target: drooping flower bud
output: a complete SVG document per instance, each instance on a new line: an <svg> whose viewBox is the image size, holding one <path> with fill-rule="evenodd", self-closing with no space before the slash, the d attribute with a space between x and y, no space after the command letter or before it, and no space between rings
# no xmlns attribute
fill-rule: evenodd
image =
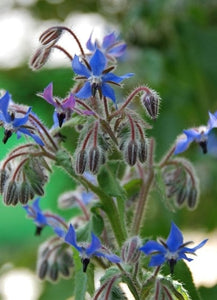
<svg viewBox="0 0 217 300"><path fill-rule="evenodd" d="M95 173L93 174L97 173L98 169L99 169L100 161L100 151L98 147L92 147L89 152L89 158L88 156L89 162L89 168L90 172Z"/></svg>
<svg viewBox="0 0 217 300"><path fill-rule="evenodd" d="M81 150L77 153L76 162L76 164L75 169L77 174L83 174L86 168L87 160L87 154L86 150L83 149Z"/></svg>
<svg viewBox="0 0 217 300"><path fill-rule="evenodd" d="M154 120L157 118L159 110L160 99L158 94L153 90L149 89L147 89L147 92L142 95L141 98L141 102L144 107L145 107L147 114L150 118Z"/></svg>
<svg viewBox="0 0 217 300"><path fill-rule="evenodd" d="M49 265L47 260L43 260L40 265L39 267L38 265L38 277L42 280L46 277L49 266Z"/></svg>
<svg viewBox="0 0 217 300"><path fill-rule="evenodd" d="M54 282L56 282L58 278L58 275L59 271L57 262L55 262L50 266L49 271L49 278Z"/></svg>
<svg viewBox="0 0 217 300"><path fill-rule="evenodd" d="M143 163L146 161L147 157L148 147L147 143L145 139L141 140L140 141L138 144L138 157L140 162Z"/></svg>
<svg viewBox="0 0 217 300"><path fill-rule="evenodd" d="M55 44L56 44L59 39L61 36L63 32L63 28L60 26L53 26L44 31L39 38L39 42L40 41L42 45L46 46L51 47Z"/></svg>
<svg viewBox="0 0 217 300"><path fill-rule="evenodd" d="M43 46L38 49L37 50L31 59L29 63L30 68L34 71L34 70L38 70L38 69L42 68L47 61L51 52L51 48L48 48Z"/></svg>
<svg viewBox="0 0 217 300"><path fill-rule="evenodd" d="M35 194L33 189L31 185L27 182L26 181L22 182L20 187L19 194L19 200L21 204L25 205L27 204L29 200L33 199Z"/></svg>
<svg viewBox="0 0 217 300"><path fill-rule="evenodd" d="M121 257L123 261L124 262L128 264L136 264L138 261L141 254L141 252L139 249L141 246L141 241L139 237L138 236L134 236L126 241L123 246L122 248Z"/></svg>
<svg viewBox="0 0 217 300"><path fill-rule="evenodd" d="M19 189L17 183L14 181L10 181L8 185L6 191L5 189L3 199L5 204L8 205L16 205L18 203L18 199Z"/></svg>
<svg viewBox="0 0 217 300"><path fill-rule="evenodd" d="M130 140L130 141L125 147L124 155L125 157L126 162L131 166L134 166L137 160L138 152L138 146L135 140Z"/></svg>
<svg viewBox="0 0 217 300"><path fill-rule="evenodd" d="M198 201L198 192L196 187L191 187L191 188L188 195L187 200L187 204L188 208L192 210L195 209L196 205L197 207Z"/></svg>
<svg viewBox="0 0 217 300"><path fill-rule="evenodd" d="M5 169L1 169L3 170L0 170L0 193L2 194L4 192L4 188L7 180L9 178L9 174L8 173Z"/></svg>

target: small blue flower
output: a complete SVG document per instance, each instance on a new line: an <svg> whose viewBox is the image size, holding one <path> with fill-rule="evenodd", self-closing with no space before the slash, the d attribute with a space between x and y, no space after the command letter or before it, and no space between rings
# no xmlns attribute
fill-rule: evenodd
<svg viewBox="0 0 217 300"><path fill-rule="evenodd" d="M120 262L120 258L114 254L112 254L106 253L105 249L103 248L99 239L92 233L91 235L92 239L90 244L84 243L77 243L76 234L74 228L70 223L70 226L67 233L65 237L65 242L66 242L74 247L80 254L81 260L83 264L83 271L86 272L86 270L92 256L101 257L103 257L114 263L118 263Z"/></svg>
<svg viewBox="0 0 217 300"><path fill-rule="evenodd" d="M200 248L206 243L208 239L203 240L202 242L195 247L191 248L185 247L193 242L187 242L183 243L183 236L181 232L177 226L172 222L170 232L166 242L160 239L159 242L152 240L149 241L143 246L139 249L147 255L152 255L149 265L151 267L155 266L159 266L166 262L170 263L169 264L171 273L173 273L176 262L181 259L184 259L188 261L192 261L192 259L187 257L186 254L191 254L195 255L195 251Z"/></svg>
<svg viewBox="0 0 217 300"><path fill-rule="evenodd" d="M95 52L90 59L89 63L90 69L79 61L79 57L75 55L72 63L72 67L75 73L78 74L80 79L84 79L86 81L84 85L76 94L77 97L83 99L88 98L95 95L98 90L100 97L104 96L110 98L115 104L116 100L114 90L110 87L108 83L119 85L124 80L134 75L129 73L122 76L118 76L112 73L105 69L107 61L105 55L97 48Z"/></svg>
<svg viewBox="0 0 217 300"><path fill-rule="evenodd" d="M40 196L33 201L32 205L26 205L22 207L26 210L28 218L32 218L36 226L36 235L40 235L40 234L42 230L45 226L49 226L53 228L54 232L60 237L62 237L65 235L65 231L61 228L64 227L62 226L67 227L63 219L56 215L47 212L43 212L41 209L39 204L41 199Z"/></svg>
<svg viewBox="0 0 217 300"><path fill-rule="evenodd" d="M91 51L92 52L94 52L97 48L101 50L105 56L109 59L114 60L114 58L122 57L125 52L127 46L124 42L119 40L115 34L113 31L113 33L106 35L103 39L102 44L100 44L97 40L94 42L92 42L92 32L86 44L87 49Z"/></svg>
<svg viewBox="0 0 217 300"><path fill-rule="evenodd" d="M53 84L52 82L44 89L43 93L39 93L38 96L42 97L45 100L55 108L54 114L53 116L54 124L55 128L57 126L61 127L66 118L67 112L72 112L75 107L75 103L76 103L74 96L71 92L69 96L70 97L68 97L61 101L56 97L53 96Z"/></svg>
<svg viewBox="0 0 217 300"><path fill-rule="evenodd" d="M30 112L31 112L31 106L28 110L24 116L24 117L15 118L15 114L12 110L11 113L8 108L9 108L9 102L11 101L10 96L8 92L6 92L0 99L0 120L5 130L4 134L3 143L5 144L12 134L14 131L17 135L17 138L20 138L22 134L28 135L32 137L35 141L37 143L42 146L44 145L43 141L35 134L32 133L32 129L30 132L29 126L27 124Z"/></svg>
<svg viewBox="0 0 217 300"><path fill-rule="evenodd" d="M209 120L207 126L201 126L197 128L188 129L183 131L184 134L179 137L178 138L175 149L174 154L178 154L185 151L193 141L194 141L200 145L202 149L204 154L207 153L207 146L209 135L212 129L217 127L217 113L213 114L209 113Z"/></svg>

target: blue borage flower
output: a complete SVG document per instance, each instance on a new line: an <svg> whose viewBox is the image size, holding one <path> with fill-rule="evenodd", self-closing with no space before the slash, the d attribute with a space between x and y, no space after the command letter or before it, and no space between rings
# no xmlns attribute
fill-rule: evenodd
<svg viewBox="0 0 217 300"><path fill-rule="evenodd" d="M193 259L187 257L186 254L191 254L195 255L195 251L205 245L208 239L203 240L200 244L192 248L186 247L193 242L192 241L183 243L183 236L181 232L177 226L172 222L170 232L166 242L161 239L157 242L153 240L148 241L146 244L139 249L147 255L152 255L149 265L151 267L155 266L159 266L166 262L170 263L169 264L171 273L173 273L176 262L181 259L184 259L188 261L192 261Z"/></svg>
<svg viewBox="0 0 217 300"><path fill-rule="evenodd" d="M100 241L97 236L95 236L92 232L91 237L91 243L89 244L82 242L78 244L77 242L76 233L73 226L70 224L68 231L65 236L65 242L73 246L80 254L81 259L83 266L83 271L86 272L87 268L88 265L92 256L101 257L103 257L114 263L118 263L120 262L120 258L116 255L115 254L105 253L108 252L102 246Z"/></svg>
<svg viewBox="0 0 217 300"><path fill-rule="evenodd" d="M203 151L203 153L207 153L207 146L209 135L212 129L217 127L217 112L213 114L212 115L209 111L209 118L207 126L201 126L197 128L188 129L183 131L184 134L179 137L178 138L175 149L174 154L178 154L185 151L193 141L194 141L200 145Z"/></svg>
<svg viewBox="0 0 217 300"><path fill-rule="evenodd" d="M36 230L35 234L39 236L42 230L45 226L49 226L53 228L54 232L60 237L64 236L65 232L63 228L62 230L62 226L68 227L66 226L64 220L58 216L50 213L43 212L41 209L39 204L41 199L40 196L33 201L32 205L26 205L22 207L26 210L28 218L32 218L36 226Z"/></svg>
<svg viewBox="0 0 217 300"><path fill-rule="evenodd" d="M32 133L32 130L29 129L30 126L27 125L28 120L30 112L31 112L31 107L27 110L26 114L22 117L16 118L15 115L16 112L11 111L10 113L9 108L9 103L11 100L10 96L8 92L6 92L0 99L0 120L5 130L4 134L3 143L5 144L7 141L11 136L14 131L18 137L16 138L20 138L22 134L28 135L34 139L36 143L42 146L44 146L43 142L37 135Z"/></svg>
<svg viewBox="0 0 217 300"><path fill-rule="evenodd" d="M118 39L114 32L105 36L101 44L100 44L97 39L95 42L92 42L92 32L86 44L87 49L91 51L92 52L94 52L97 48L101 50L105 56L109 59L114 60L114 58L117 58L122 56L125 52L127 45L122 41Z"/></svg>
<svg viewBox="0 0 217 300"><path fill-rule="evenodd" d="M90 69L82 63L76 54L72 62L72 67L75 73L79 75L79 79L83 79L86 81L84 85L75 95L79 98L86 99L92 96L95 96L98 90L101 99L103 95L104 96L110 98L116 104L116 100L114 90L110 87L108 83L119 85L124 80L134 75L129 73L122 76L118 76L110 72L110 69L105 69L107 63L105 55L97 48L93 55L90 59L89 64Z"/></svg>

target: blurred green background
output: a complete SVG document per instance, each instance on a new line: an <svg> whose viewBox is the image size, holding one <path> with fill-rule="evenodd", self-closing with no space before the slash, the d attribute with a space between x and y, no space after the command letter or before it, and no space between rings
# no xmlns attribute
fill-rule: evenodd
<svg viewBox="0 0 217 300"><path fill-rule="evenodd" d="M127 94L132 88L141 84L145 84L158 91L162 99L159 119L153 124L153 129L147 132L148 136L153 135L157 140L156 157L160 158L183 130L193 126L206 125L208 118L208 111L213 112L217 110L217 61L216 57L217 49L217 2L210 0L203 1L183 0L77 0L34 0L4 1L0 5L1 10L0 14L15 14L24 11L27 16L39 24L49 23L51 27L58 23L63 24L67 18L67 25L71 27L79 24L73 24L73 20L77 21L76 15L84 14L84 18L100 15L103 20L102 24L113 30L119 31L128 45L128 54L125 61L121 63L117 73L134 72L136 76L127 82L123 91L123 96ZM201 190L200 203L195 211L189 212L185 208L175 213L168 211L162 203L160 195L156 190L146 218L145 231L149 234L166 236L172 219L183 229L202 229L208 234L217 228L216 208L217 180L217 155L202 155L198 146L194 145L183 155L193 161L197 170L201 183ZM0 89L9 90L14 101L32 106L34 111L38 113L49 127L52 123L52 111L47 103L36 96L37 92L42 91L49 82L53 81L56 95L64 97L71 87L73 74L70 63L59 68L55 67L45 68L37 72L32 72L28 66L28 57L31 52L26 51L18 64L7 67L0 61ZM50 234L49 229L44 232L41 237L34 237L34 226L31 221L25 218L25 212L21 207L9 208L0 203L0 265L10 262L17 266L24 266L34 270L38 245ZM55 169L47 186L43 203L43 207L58 211L56 207L57 195L71 186L71 180L59 170ZM65 299L70 296L70 281L61 281L53 287L48 283L44 284L44 293L39 299ZM13 147L17 140L13 136L6 145L1 146L0 157L4 158L9 148ZM27 27L25 33L32 40L37 41L38 36L33 35ZM19 54L20 49L14 49L14 57ZM4 27L4 34L10 28ZM55 61L55 53L53 53L52 61ZM96 28L87 27L89 31ZM1 129L0 138L4 134ZM208 299L214 299L212 294Z"/></svg>

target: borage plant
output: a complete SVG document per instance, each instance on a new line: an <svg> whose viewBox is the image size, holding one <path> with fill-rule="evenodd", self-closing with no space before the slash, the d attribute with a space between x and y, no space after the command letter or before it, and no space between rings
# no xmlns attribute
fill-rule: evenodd
<svg viewBox="0 0 217 300"><path fill-rule="evenodd" d="M87 54L83 48L74 32L63 26L55 26L46 30L39 39L41 45L30 61L30 66L34 71L43 67L54 49L61 51L68 57L75 75L74 84L64 99L54 95L52 82L37 95L54 107L52 128L47 128L36 114L28 107L14 103L8 91L0 97L0 119L4 132L3 143L6 143L12 134L16 133L18 138L23 135L29 138L28 143L22 144L12 150L1 164L0 179L0 188L5 205L23 205L28 217L35 222L37 236L48 226L53 229L54 236L42 244L38 252L37 271L40 279L55 282L61 277L71 277L73 281L73 299L128 299L120 283L125 283L135 299L193 299L190 291L185 290L183 283L174 279L177 264L183 265L184 272L189 272L182 260L192 260L191 256L208 241L203 241L197 246L189 247L190 242L184 242L180 229L171 220L171 229L166 242L161 238L158 242L145 238L141 229L144 224L144 216L150 191L155 187L160 175L166 195L174 207L180 208L186 206L190 209L196 208L199 195L199 184L193 165L186 159L175 156L186 150L194 140L201 146L204 153L208 151L207 143L210 131L217 126L217 114L211 114L207 126L186 130L177 139L164 157L159 162L154 161L155 140L146 133L151 127L145 119L157 120L159 112L160 98L155 91L146 86L138 86L124 99L116 94L115 88L122 88L122 82L126 82L135 74L129 73L120 76L116 70L118 60L126 51L126 44L113 33L105 36L102 42L93 40L91 36L87 42ZM44 186L48 181L53 165L59 166L70 176L76 189L63 193L58 200L58 208L69 209L75 205L80 207L79 215L67 221L49 211L42 211L39 204L43 200ZM78 45L81 52L73 56L60 45L61 37L65 31ZM65 128L74 136L74 143L69 150L65 145L65 138L61 132ZM95 279L97 274L102 274L97 289ZM170 268L163 268L166 263Z"/></svg>

